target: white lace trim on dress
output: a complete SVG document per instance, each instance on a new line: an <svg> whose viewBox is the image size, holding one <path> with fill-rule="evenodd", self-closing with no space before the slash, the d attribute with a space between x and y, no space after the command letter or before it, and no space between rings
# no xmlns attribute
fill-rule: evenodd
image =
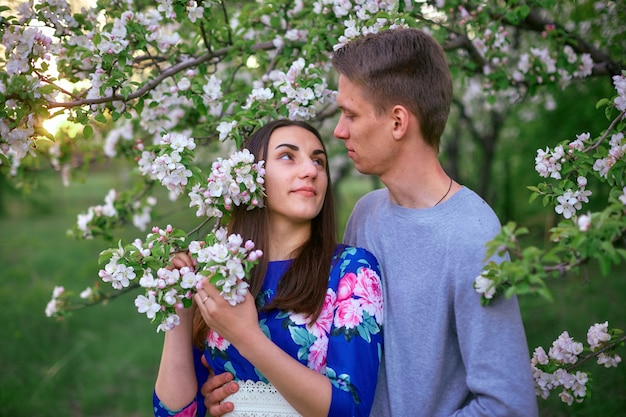
<svg viewBox="0 0 626 417"><path fill-rule="evenodd" d="M223 415L226 417L302 417L271 384L258 381L246 380L248 381L237 381L240 390L223 400L234 404L234 411Z"/></svg>

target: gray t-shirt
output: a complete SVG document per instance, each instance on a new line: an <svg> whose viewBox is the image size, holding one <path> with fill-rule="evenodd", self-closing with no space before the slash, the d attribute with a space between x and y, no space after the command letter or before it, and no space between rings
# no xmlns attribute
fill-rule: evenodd
<svg viewBox="0 0 626 417"><path fill-rule="evenodd" d="M506 299L502 297L486 308L481 305L473 284L485 263L485 244L501 230L499 221L490 206L474 192L464 187L446 201L432 208L410 209L391 203L387 189L375 190L359 200L348 222L344 240L347 244L365 247L377 257L382 266L384 299L384 343L383 358L371 417L451 416L538 416L537 403L532 380L528 346L516 298Z"/></svg>

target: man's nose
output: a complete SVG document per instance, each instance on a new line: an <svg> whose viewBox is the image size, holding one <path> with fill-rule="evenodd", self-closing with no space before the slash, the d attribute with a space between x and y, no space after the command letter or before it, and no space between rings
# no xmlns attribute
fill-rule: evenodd
<svg viewBox="0 0 626 417"><path fill-rule="evenodd" d="M348 135L348 132L343 123L342 118L340 118L334 130L334 136L338 139L343 140L347 139Z"/></svg>

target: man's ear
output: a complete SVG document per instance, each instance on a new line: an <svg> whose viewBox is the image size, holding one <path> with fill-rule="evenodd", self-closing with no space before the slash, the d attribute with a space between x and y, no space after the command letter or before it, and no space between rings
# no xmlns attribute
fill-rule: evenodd
<svg viewBox="0 0 626 417"><path fill-rule="evenodd" d="M408 110L404 106L400 105L396 105L392 108L391 113L394 121L393 134L394 139L398 140L404 137L407 133L409 126L409 122L410 114Z"/></svg>

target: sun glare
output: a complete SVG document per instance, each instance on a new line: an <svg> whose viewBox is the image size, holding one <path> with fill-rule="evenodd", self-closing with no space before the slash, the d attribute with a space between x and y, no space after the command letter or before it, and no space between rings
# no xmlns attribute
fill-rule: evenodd
<svg viewBox="0 0 626 417"><path fill-rule="evenodd" d="M84 80L74 83L62 78L58 78L59 74L54 55L48 62L49 66L45 73L47 77L52 80L52 83L64 91L71 92L84 90L90 86L90 80ZM66 131L71 136L75 136L76 132L80 126L72 122L68 121L68 116L66 113L62 113L48 119L43 122L43 126L48 132L54 136L62 130ZM70 100L73 98L69 95L61 92L54 98L57 100ZM60 109L50 109L50 115L56 113Z"/></svg>
<svg viewBox="0 0 626 417"><path fill-rule="evenodd" d="M68 114L64 112L48 119L42 122L42 124L46 131L52 135L55 136L61 132L68 137L73 138L83 130L83 125L76 123L72 121L68 120Z"/></svg>
<svg viewBox="0 0 626 417"><path fill-rule="evenodd" d="M65 123L67 123L67 117L64 113L53 118L48 119L43 122L43 126L48 132L54 136L59 132Z"/></svg>

